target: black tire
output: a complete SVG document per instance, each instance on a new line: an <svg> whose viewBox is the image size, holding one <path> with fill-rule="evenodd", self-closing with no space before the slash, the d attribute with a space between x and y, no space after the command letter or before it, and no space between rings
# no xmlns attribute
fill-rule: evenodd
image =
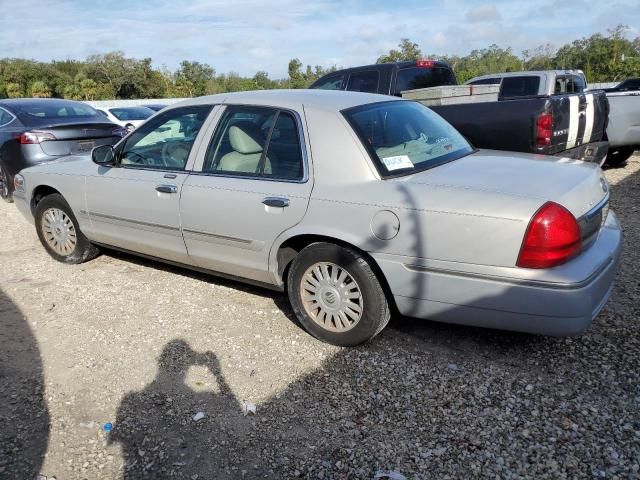
<svg viewBox="0 0 640 480"><path fill-rule="evenodd" d="M6 169L0 161L0 197L5 201L10 203L13 201L12 194L12 179L9 175Z"/></svg>
<svg viewBox="0 0 640 480"><path fill-rule="evenodd" d="M619 148L610 150L607 154L604 164L614 167L621 167L626 165L626 162L634 152L634 147L621 147Z"/></svg>
<svg viewBox="0 0 640 480"><path fill-rule="evenodd" d="M292 262L288 272L287 281L287 291L294 313L304 328L314 337L327 343L339 346L355 346L369 341L382 331L390 319L390 310L385 293L376 275L368 261L357 251L330 243L318 242L310 245L301 250ZM350 329L343 331L333 331L320 325L307 311L304 305L301 292L305 273L315 264L324 262L333 264L347 272L357 284L361 294L360 301L362 309L361 316Z"/></svg>
<svg viewBox="0 0 640 480"><path fill-rule="evenodd" d="M72 210L62 195L58 194L50 194L40 200L35 209L35 223L38 236L43 246L52 258L60 262L68 264L77 264L82 263L96 257L100 252L98 248L89 241L80 230L77 220ZM71 222L76 236L76 242L73 250L65 254L61 254L55 251L45 238L45 233L43 230L43 216L49 209L57 209L63 211Z"/></svg>

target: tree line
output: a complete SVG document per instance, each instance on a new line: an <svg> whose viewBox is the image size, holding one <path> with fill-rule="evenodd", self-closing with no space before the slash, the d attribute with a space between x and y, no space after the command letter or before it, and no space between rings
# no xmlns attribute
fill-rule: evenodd
<svg viewBox="0 0 640 480"><path fill-rule="evenodd" d="M13 58L0 59L0 98L37 97L54 97L83 100L189 97L243 90L284 88L306 88L317 79L338 68L306 65L296 58L289 61L287 78L271 79L267 72L259 71L250 78L234 73L219 73L207 63L183 60L177 70L172 71L165 67L154 68L151 58L138 59L126 57L124 53L116 51L87 57L84 61L70 60L44 62L33 60ZM451 65L459 81L463 82L477 75L508 71L574 68L583 70L589 82L618 81L629 77L640 76L640 37L630 40L625 37L626 26L621 25L603 34L599 33L579 39L555 49L549 44L521 52L520 56L514 54L512 48L502 48L494 44L486 48L472 51L467 56L426 54L417 43L403 38L397 47L376 59L378 63L429 58L445 61Z"/></svg>

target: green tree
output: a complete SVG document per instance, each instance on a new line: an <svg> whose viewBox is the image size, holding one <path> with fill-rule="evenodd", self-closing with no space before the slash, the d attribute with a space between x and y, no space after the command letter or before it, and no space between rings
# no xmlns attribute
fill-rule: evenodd
<svg viewBox="0 0 640 480"><path fill-rule="evenodd" d="M24 96L24 91L21 85L17 83L13 82L9 82L11 83L7 83L5 87L7 96L9 98L19 98Z"/></svg>
<svg viewBox="0 0 640 480"><path fill-rule="evenodd" d="M205 95L207 92L207 83L215 78L215 70L207 64L194 61L185 61L181 62L180 67L175 75L175 84L179 91L184 92L184 95L189 97Z"/></svg>
<svg viewBox="0 0 640 480"><path fill-rule="evenodd" d="M375 63L385 63L416 60L422 58L422 53L417 43L415 43L406 38L403 38L398 45L398 49L392 49L386 54L380 55Z"/></svg>
<svg viewBox="0 0 640 480"><path fill-rule="evenodd" d="M43 81L36 81L32 83L30 88L31 96L37 98L50 98L52 95L51 88Z"/></svg>

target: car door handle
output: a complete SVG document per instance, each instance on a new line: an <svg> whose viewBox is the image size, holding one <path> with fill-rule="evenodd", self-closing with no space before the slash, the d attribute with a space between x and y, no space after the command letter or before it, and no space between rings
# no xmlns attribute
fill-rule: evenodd
<svg viewBox="0 0 640 480"><path fill-rule="evenodd" d="M283 208L289 206L290 202L288 198L280 197L267 197L263 199L262 203L267 206Z"/></svg>
<svg viewBox="0 0 640 480"><path fill-rule="evenodd" d="M162 193L177 193L177 187L178 186L174 185L163 184L161 185L156 186L155 190Z"/></svg>

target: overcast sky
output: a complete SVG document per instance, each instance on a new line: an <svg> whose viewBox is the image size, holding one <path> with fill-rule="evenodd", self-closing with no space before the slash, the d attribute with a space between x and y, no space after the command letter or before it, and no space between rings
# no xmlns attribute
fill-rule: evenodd
<svg viewBox="0 0 640 480"><path fill-rule="evenodd" d="M173 70L183 58L208 63L220 73L234 71L247 76L264 69L273 79L286 76L288 60L297 56L305 64L344 67L375 62L377 56L395 46L403 36L419 43L423 53L462 54L495 43L502 47L512 46L515 54L547 42L556 46L622 24L630 26L629 37L640 37L640 0L600 1L527 1L517 0L486 2L470 0L437 1L419 0L358 0L341 2L332 0L273 0L265 2L253 0L194 0L181 2L177 0L102 1L84 0L0 0L0 57L21 57L41 60L62 59L83 59L89 54L118 50L137 58L152 57L155 67L165 65Z"/></svg>

